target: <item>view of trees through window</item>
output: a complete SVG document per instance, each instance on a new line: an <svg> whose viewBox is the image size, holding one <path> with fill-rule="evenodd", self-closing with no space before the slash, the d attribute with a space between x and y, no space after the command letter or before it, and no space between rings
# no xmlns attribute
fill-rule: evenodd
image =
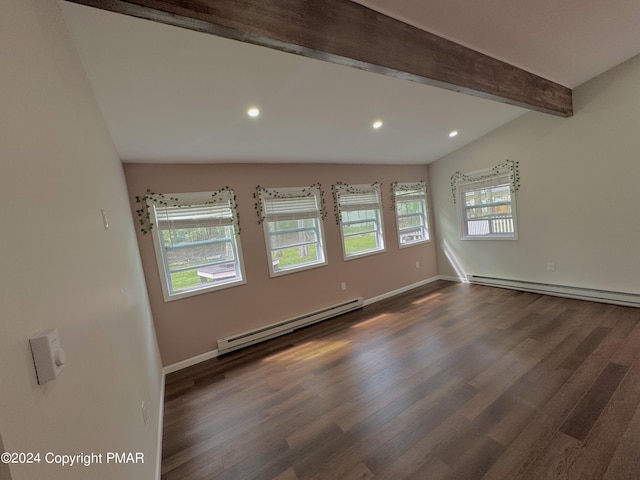
<svg viewBox="0 0 640 480"><path fill-rule="evenodd" d="M357 210L353 211L343 211L341 214L345 253L347 255L356 254L383 248L382 241L379 234L380 228L379 214L378 210Z"/></svg>
<svg viewBox="0 0 640 480"><path fill-rule="evenodd" d="M186 228L166 230L161 231L166 261L169 271L172 290L175 292L199 286L204 283L219 282L236 276L235 260L236 259L232 226L217 226L212 227Z"/></svg>
<svg viewBox="0 0 640 480"><path fill-rule="evenodd" d="M322 262L320 243L319 227L317 218L308 218L308 219L268 222L270 242L271 242L271 253L274 271L285 269L292 266Z"/></svg>

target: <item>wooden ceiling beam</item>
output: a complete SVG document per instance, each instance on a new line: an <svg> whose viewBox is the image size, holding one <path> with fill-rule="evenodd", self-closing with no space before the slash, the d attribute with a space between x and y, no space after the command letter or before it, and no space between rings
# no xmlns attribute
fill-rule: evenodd
<svg viewBox="0 0 640 480"><path fill-rule="evenodd" d="M68 0L76 3L263 46L279 50L417 82L550 114L566 117L573 114L571 89L501 61L394 19L348 0L76 0Z"/></svg>

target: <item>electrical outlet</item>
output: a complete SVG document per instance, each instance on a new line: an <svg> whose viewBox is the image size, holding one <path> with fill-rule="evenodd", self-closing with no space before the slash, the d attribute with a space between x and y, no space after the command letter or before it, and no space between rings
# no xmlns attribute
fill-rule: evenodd
<svg viewBox="0 0 640 480"><path fill-rule="evenodd" d="M341 290L344 291L345 291L347 287L346 286L346 282L341 282Z"/></svg>
<svg viewBox="0 0 640 480"><path fill-rule="evenodd" d="M417 260L415 264L417 270L418 269L420 268L420 262L418 261Z"/></svg>
<svg viewBox="0 0 640 480"><path fill-rule="evenodd" d="M547 271L554 272L555 270L555 262L550 261L548 262L547 263Z"/></svg>

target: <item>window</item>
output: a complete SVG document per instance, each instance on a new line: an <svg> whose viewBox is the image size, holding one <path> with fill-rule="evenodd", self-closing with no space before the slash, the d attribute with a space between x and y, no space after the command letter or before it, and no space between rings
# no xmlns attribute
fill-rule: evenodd
<svg viewBox="0 0 640 480"><path fill-rule="evenodd" d="M429 234L427 208L426 185L424 181L414 183L403 183L393 182L391 190L395 207L399 244L400 248L430 241Z"/></svg>
<svg viewBox="0 0 640 480"><path fill-rule="evenodd" d="M337 210L338 220L340 224L343 243L344 258L349 259L361 256L385 251L385 247L381 211L381 203L380 184L376 183L372 185L355 185L337 184L333 186Z"/></svg>
<svg viewBox="0 0 640 480"><path fill-rule="evenodd" d="M512 183L509 176L497 174L482 180L458 184L458 195L459 211L462 227L462 239L516 239L515 195L512 191Z"/></svg>
<svg viewBox="0 0 640 480"><path fill-rule="evenodd" d="M321 189L318 184L310 187L302 188L268 189L258 187L259 206L263 223L271 277L320 266L327 264L326 259L322 221L324 214Z"/></svg>
<svg viewBox="0 0 640 480"><path fill-rule="evenodd" d="M155 225L153 237L165 301L168 301L246 283L244 274L238 229L237 216L233 190L221 190L213 192L165 195L172 200L153 203L152 209L155 220Z"/></svg>

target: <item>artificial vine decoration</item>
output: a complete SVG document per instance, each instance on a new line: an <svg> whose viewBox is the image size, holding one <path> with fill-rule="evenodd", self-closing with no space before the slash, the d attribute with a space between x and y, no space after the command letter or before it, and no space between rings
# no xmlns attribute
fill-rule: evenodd
<svg viewBox="0 0 640 480"><path fill-rule="evenodd" d="M391 211L395 210L396 206L396 196L398 192L416 191L420 190L426 192L426 181L420 181L413 183L402 183L395 181L390 184L391 200Z"/></svg>
<svg viewBox="0 0 640 480"><path fill-rule="evenodd" d="M507 160L505 162L493 167L488 172L476 175L470 175L457 171L451 176L451 188L454 204L457 203L456 193L458 184L469 182L475 182L494 178L502 174L508 174L512 193L518 191L520 187L520 180L519 161Z"/></svg>
<svg viewBox="0 0 640 480"><path fill-rule="evenodd" d="M149 211L149 202L162 206L191 207L197 205L212 205L221 203L222 196L227 196L230 203L232 214L232 219L235 229L236 235L239 235L241 230L240 225L240 216L237 210L236 195L230 187L226 186L221 189L211 193L211 200L206 201L188 202L183 202L177 197L170 197L166 198L164 194L158 193L154 193L149 188L144 196L136 196L136 202L140 204L140 208L136 210L140 229L143 234L147 234L154 228L154 224L151 220L151 215Z"/></svg>
<svg viewBox="0 0 640 480"><path fill-rule="evenodd" d="M309 197L313 195L316 190L319 192L320 200L320 216L323 220L327 214L323 191L320 182L316 183L297 191L281 191L275 188L266 188L259 186L261 185L256 186L256 190L253 194L254 199L256 200L255 205L256 214L258 218L258 224L262 224L264 222L265 218L262 199L266 199L273 198L277 199L292 198Z"/></svg>
<svg viewBox="0 0 640 480"><path fill-rule="evenodd" d="M136 210L138 216L138 220L141 232L145 234L149 233L153 228L154 224L151 220L151 215L149 211L149 201L158 205L169 205L163 194L157 194L148 189L147 192L144 196L136 196L136 203L140 204L140 208ZM176 202L179 200L173 197L169 197L170 202Z"/></svg>
<svg viewBox="0 0 640 480"><path fill-rule="evenodd" d="M336 219L336 225L340 225L341 211L339 201L339 196L344 193L351 194L365 194L370 193L377 188L380 188L382 184L378 182L372 183L369 187L361 188L340 182L337 182L332 185L332 194L334 202L334 211ZM380 195L380 204L382 208L382 199Z"/></svg>

